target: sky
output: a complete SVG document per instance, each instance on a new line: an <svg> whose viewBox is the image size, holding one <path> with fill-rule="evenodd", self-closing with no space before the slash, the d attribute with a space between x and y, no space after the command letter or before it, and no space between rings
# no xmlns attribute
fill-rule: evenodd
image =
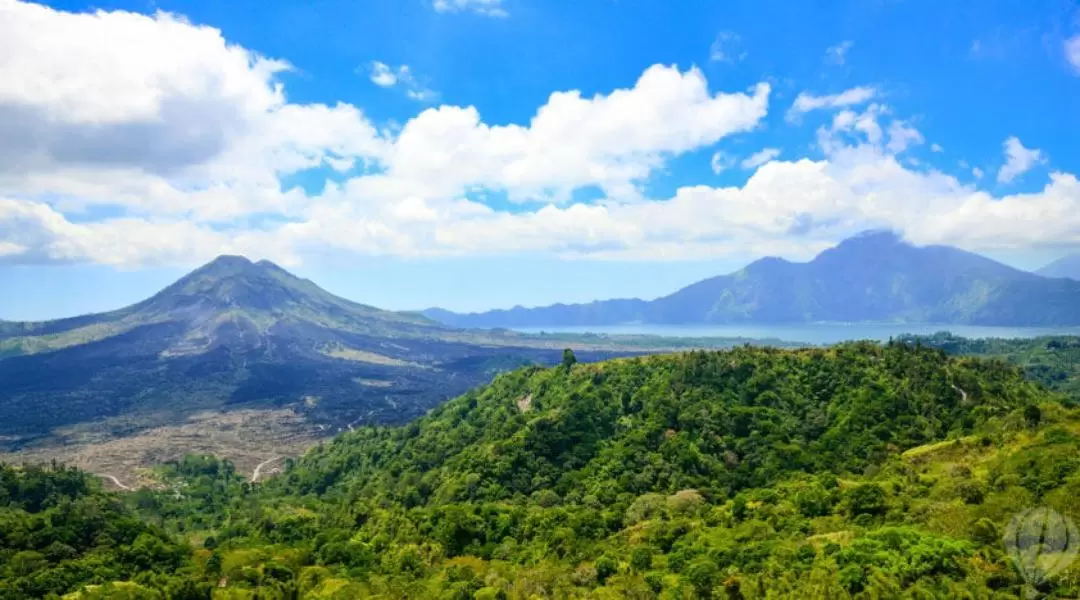
<svg viewBox="0 0 1080 600"><path fill-rule="evenodd" d="M0 320L37 320L117 308L148 296L187 271L223 253L271 260L347 298L386 308L471 310L619 297L654 298L703 278L732 271L763 255L802 261L862 229L890 228L915 244L952 244L1029 270L1080 248L1080 5L1062 0L919 0L783 1L508 0L120 1L38 3L0 1Z"/></svg>

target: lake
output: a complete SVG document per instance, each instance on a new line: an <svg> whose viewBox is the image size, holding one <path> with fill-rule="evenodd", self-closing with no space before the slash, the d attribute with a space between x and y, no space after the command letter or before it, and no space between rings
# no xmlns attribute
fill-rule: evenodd
<svg viewBox="0 0 1080 600"><path fill-rule="evenodd" d="M762 339L773 338L786 341L814 344L829 344L849 340L868 339L882 341L904 334L914 334L927 335L942 331L969 338L1027 338L1048 335L1080 335L1080 327L1039 328L1031 327L1004 327L926 324L868 324L816 323L812 324L771 325L742 324L738 325L659 325L633 324L606 326L546 327L526 327L514 329L526 333L577 333L654 335L668 337L736 337Z"/></svg>

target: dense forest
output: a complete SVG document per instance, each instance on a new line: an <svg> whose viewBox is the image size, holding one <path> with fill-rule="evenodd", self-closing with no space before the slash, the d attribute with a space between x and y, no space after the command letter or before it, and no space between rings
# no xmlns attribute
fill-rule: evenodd
<svg viewBox="0 0 1080 600"><path fill-rule="evenodd" d="M825 349L782 350L750 347L579 364L569 351L559 367L529 367L508 373L404 426L362 428L319 446L264 484L251 485L227 461L193 455L159 469L157 487L119 496L104 492L83 474L60 467L0 469L0 598L329 598L529 599L534 598L1019 598L1030 583L1041 593L1070 598L1080 593L1080 565L1042 581L1016 566L1001 541L1012 516L1038 505L1080 518L1080 412L1069 398L1026 378L1022 369L1004 360L957 357L920 342L848 343Z"/></svg>
<svg viewBox="0 0 1080 600"><path fill-rule="evenodd" d="M1054 390L1063 392L1076 401L1080 401L1080 336L1048 336L1033 338L992 338L970 339L942 332L931 336L905 336L897 341L910 344L918 343L942 349L951 354L993 357L1000 358L1023 368L1028 377Z"/></svg>

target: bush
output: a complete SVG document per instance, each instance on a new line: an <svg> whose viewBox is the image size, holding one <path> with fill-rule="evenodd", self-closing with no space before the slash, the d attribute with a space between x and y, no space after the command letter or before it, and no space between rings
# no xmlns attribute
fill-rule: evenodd
<svg viewBox="0 0 1080 600"><path fill-rule="evenodd" d="M602 584L605 582L608 577L617 573L618 567L618 563L616 559L607 555L603 555L596 562L596 573L597 581Z"/></svg>
<svg viewBox="0 0 1080 600"><path fill-rule="evenodd" d="M640 572L645 571L652 567L653 553L651 548L640 546L632 549L630 556L630 568L635 571Z"/></svg>
<svg viewBox="0 0 1080 600"><path fill-rule="evenodd" d="M849 511L853 516L864 514L874 516L882 515L887 511L886 492L880 485L872 483L863 483L852 488L847 495Z"/></svg>

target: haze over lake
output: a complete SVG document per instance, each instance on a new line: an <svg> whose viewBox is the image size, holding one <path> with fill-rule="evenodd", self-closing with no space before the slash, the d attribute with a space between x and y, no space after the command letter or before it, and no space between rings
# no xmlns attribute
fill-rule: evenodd
<svg viewBox="0 0 1080 600"><path fill-rule="evenodd" d="M927 335L942 331L969 338L1027 338L1051 335L1080 335L1080 327L1009 327L935 324L910 324L815 323L809 324L774 325L752 324L714 325L670 325L630 324L603 326L570 326L522 327L513 329L527 333L591 333L615 335L620 334L653 335L671 337L737 337L761 339L777 339L786 341L816 344L829 344L849 340L868 339L882 341L905 334Z"/></svg>

